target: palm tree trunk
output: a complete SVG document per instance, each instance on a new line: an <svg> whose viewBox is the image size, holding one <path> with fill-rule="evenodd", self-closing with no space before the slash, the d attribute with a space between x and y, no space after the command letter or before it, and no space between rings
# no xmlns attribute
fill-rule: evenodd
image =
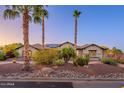
<svg viewBox="0 0 124 93"><path fill-rule="evenodd" d="M42 16L42 46L44 50L44 48L45 44L44 46L45 39L45 35L44 22L44 16Z"/></svg>
<svg viewBox="0 0 124 93"><path fill-rule="evenodd" d="M28 34L29 28L29 18L28 14L29 12L27 8L26 9L26 5L23 13L23 33L24 47L24 51L23 49L24 53L24 56L23 54L24 60L24 66L23 70L27 70L25 71L29 70L30 66L29 59L29 51L28 53L29 49L29 37L28 36L29 32Z"/></svg>
<svg viewBox="0 0 124 93"><path fill-rule="evenodd" d="M74 45L76 51L77 45L77 17L75 17L75 26L74 39Z"/></svg>

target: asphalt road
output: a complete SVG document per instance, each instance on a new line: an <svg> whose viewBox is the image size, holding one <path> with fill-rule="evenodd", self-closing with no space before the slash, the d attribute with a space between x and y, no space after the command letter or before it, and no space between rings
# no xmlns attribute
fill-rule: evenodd
<svg viewBox="0 0 124 93"><path fill-rule="evenodd" d="M68 81L63 82L65 81L60 81L60 82L58 81L54 81L56 82L52 81L49 82L45 81L46 82L39 81L35 82L37 81L29 81L31 82L27 81L0 81L0 88L122 88L120 87L124 86L124 81L72 81L68 82Z"/></svg>
<svg viewBox="0 0 124 93"><path fill-rule="evenodd" d="M29 82L25 81L27 82L13 81L0 81L0 88L72 88L73 87L71 82Z"/></svg>

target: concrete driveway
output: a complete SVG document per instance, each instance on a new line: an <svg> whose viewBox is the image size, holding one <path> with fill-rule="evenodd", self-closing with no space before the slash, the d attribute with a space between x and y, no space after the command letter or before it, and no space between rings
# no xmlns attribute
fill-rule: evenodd
<svg viewBox="0 0 124 93"><path fill-rule="evenodd" d="M73 82L73 87L78 88L122 88L120 87L124 86L124 81L80 81L82 82L78 81L77 82Z"/></svg>

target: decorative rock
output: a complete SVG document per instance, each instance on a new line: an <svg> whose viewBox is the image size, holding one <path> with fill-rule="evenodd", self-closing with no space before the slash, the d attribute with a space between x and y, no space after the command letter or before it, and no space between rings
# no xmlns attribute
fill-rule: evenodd
<svg viewBox="0 0 124 93"><path fill-rule="evenodd" d="M51 68L56 69L58 68L58 66L54 66Z"/></svg>
<svg viewBox="0 0 124 93"><path fill-rule="evenodd" d="M45 73L50 73L54 71L55 70L49 67L43 67L41 71Z"/></svg>

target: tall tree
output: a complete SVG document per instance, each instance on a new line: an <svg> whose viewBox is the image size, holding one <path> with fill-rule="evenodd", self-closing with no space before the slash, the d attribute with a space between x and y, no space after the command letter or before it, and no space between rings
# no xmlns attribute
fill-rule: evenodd
<svg viewBox="0 0 124 93"><path fill-rule="evenodd" d="M113 55L116 56L120 54L123 54L122 50L115 47L113 47L111 51L112 51Z"/></svg>
<svg viewBox="0 0 124 93"><path fill-rule="evenodd" d="M77 47L77 24L78 26L77 20L79 17L81 13L80 11L76 10L74 10L73 15L75 19L75 24L74 37L74 44L75 50Z"/></svg>
<svg viewBox="0 0 124 93"><path fill-rule="evenodd" d="M34 15L33 13L34 21L36 24L38 23L42 24L42 48L46 47L45 46L45 18L48 18L48 11L44 8L46 6L41 7L36 7L34 10Z"/></svg>
<svg viewBox="0 0 124 93"><path fill-rule="evenodd" d="M22 22L23 28L23 35L24 47L24 51L23 49L24 52L24 56L23 54L24 60L24 66L23 70L27 70L27 72L30 68L29 55L29 22L31 19L32 15L32 11L33 11L36 6L37 8L37 6L27 5L11 5L13 6L9 6L5 7L7 8L4 12L4 19L10 19L14 20L15 18L20 17L21 13L22 14L22 18L23 24ZM41 6L39 6L39 7L43 7Z"/></svg>

